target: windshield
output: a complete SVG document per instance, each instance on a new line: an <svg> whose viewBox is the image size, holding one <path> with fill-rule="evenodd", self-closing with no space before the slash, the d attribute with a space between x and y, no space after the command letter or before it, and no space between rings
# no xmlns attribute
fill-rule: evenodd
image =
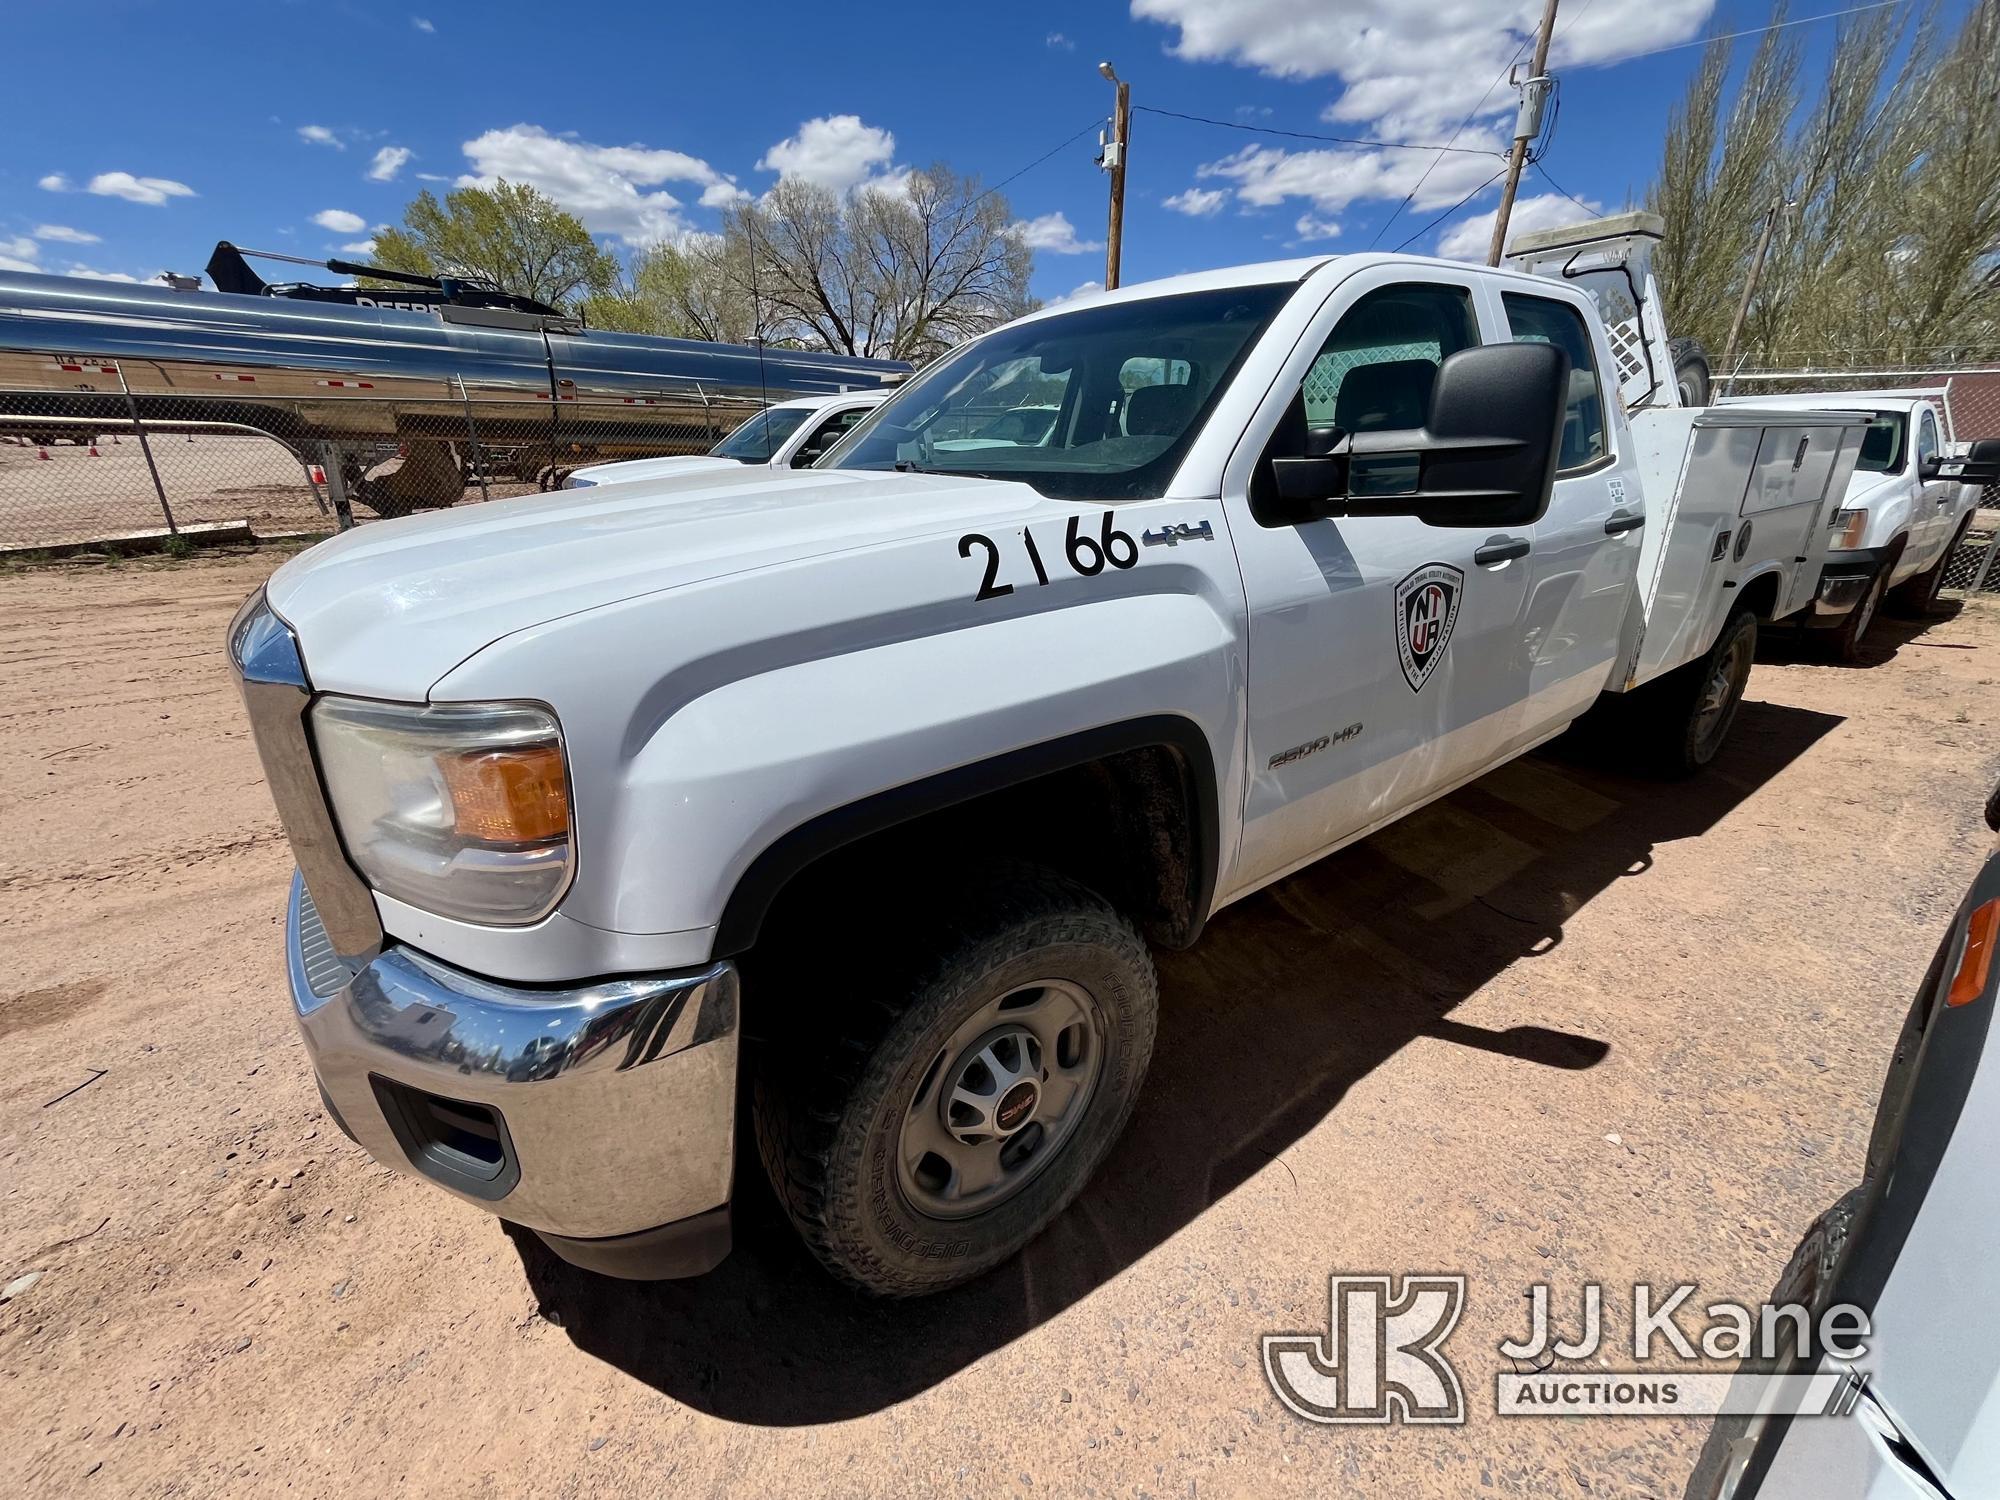
<svg viewBox="0 0 2000 1500"><path fill-rule="evenodd" d="M1865 432L1856 466L1858 470L1886 473L1896 473L1902 466L1907 421L1901 414L1875 413Z"/></svg>
<svg viewBox="0 0 2000 1500"><path fill-rule="evenodd" d="M710 451L711 455L730 458L745 463L767 463L788 438L802 425L811 412L803 407L768 408L756 414L719 442Z"/></svg>
<svg viewBox="0 0 2000 1500"><path fill-rule="evenodd" d="M1217 397L1254 340L1296 286L1284 283L1219 289L1095 306L1008 326L945 356L891 398L825 459L819 467L951 473L1020 480L1049 497L1150 499L1161 495Z"/></svg>

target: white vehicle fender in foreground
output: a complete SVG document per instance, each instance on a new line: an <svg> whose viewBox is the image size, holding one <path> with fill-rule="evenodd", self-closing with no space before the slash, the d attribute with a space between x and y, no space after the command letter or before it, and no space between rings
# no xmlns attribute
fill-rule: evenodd
<svg viewBox="0 0 2000 1500"><path fill-rule="evenodd" d="M1095 531L1106 506L1044 500L977 531L998 547L997 594L980 599L986 548L960 545L965 528L653 593L529 628L485 647L434 685L432 701L531 696L551 704L566 729L579 851L577 880L558 911L567 918L619 933L684 933L690 962L706 960L740 883L785 839L779 863L844 840L814 821L926 782L918 802L884 804L882 826L988 788L972 766L1035 774L1034 747L1075 741L1082 761L1107 727L1171 720L1208 808L1202 889L1212 892L1234 861L1242 792L1244 685L1241 587L1216 502L1161 500L1116 510L1116 525L1136 539L1149 529L1211 522L1214 544L1139 545L1135 564L1080 577L1061 560L1070 516ZM506 971L506 957L474 928L462 931L469 952L439 954L485 972ZM1049 584L1036 582L1021 538L1034 534ZM843 835L874 831L865 813Z"/></svg>

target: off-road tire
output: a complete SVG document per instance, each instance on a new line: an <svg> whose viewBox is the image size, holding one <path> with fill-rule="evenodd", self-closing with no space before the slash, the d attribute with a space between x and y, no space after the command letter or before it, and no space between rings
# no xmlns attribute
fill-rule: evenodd
<svg viewBox="0 0 2000 1500"><path fill-rule="evenodd" d="M1678 778L1696 773L1711 763L1725 741L1739 709L1748 673L1747 658L1754 656L1758 627L1758 616L1748 608L1737 610L1723 625L1708 653L1638 691L1641 730L1658 772ZM1702 710L1704 691L1719 665L1735 649L1743 650L1746 660L1729 693L1719 721L1705 719ZM1739 637L1747 637L1747 642L1739 647Z"/></svg>
<svg viewBox="0 0 2000 1500"><path fill-rule="evenodd" d="M1791 1255L1767 1301L1773 1306L1796 1302L1810 1310L1816 1328L1818 1316L1829 1303L1835 1275L1866 1192L1865 1184L1850 1190L1814 1220ZM1721 1485L1723 1472L1747 1455L1751 1418L1745 1415L1722 1415L1715 1419L1684 1492L1685 1500L1711 1500ZM1740 1363L1740 1372L1754 1375L1782 1371L1788 1364L1796 1331L1792 1319L1778 1319L1777 1328L1783 1345L1778 1358L1748 1357Z"/></svg>
<svg viewBox="0 0 2000 1500"><path fill-rule="evenodd" d="M1950 541L1931 566L1889 592L1887 602L1900 614L1917 618L1935 617L1943 611L1939 596L1947 567L1968 533L1973 517L1969 512L1954 533Z"/></svg>
<svg viewBox="0 0 2000 1500"><path fill-rule="evenodd" d="M1847 664L1858 664L1862 658L1864 638L1880 613L1881 604L1887 595L1889 573L1894 565L1893 559L1884 563L1882 570L1872 580L1862 598L1829 636L1829 644L1836 659Z"/></svg>
<svg viewBox="0 0 2000 1500"><path fill-rule="evenodd" d="M1705 350L1699 342L1691 338L1670 339L1669 347L1680 404L1684 407L1704 407L1711 404L1711 369Z"/></svg>
<svg viewBox="0 0 2000 1500"><path fill-rule="evenodd" d="M795 967L791 981L828 992L796 995L784 1013L800 1017L803 1030L763 1049L753 1080L753 1117L759 1152L778 1198L811 1251L834 1276L863 1291L888 1298L931 1294L973 1279L1020 1251L1074 1199L1127 1125L1150 1060L1157 1021L1157 978L1147 946L1129 921L1088 887L1039 866L1009 864L983 873L923 910L901 912L902 960L845 966L832 976ZM1105 1056L1084 1113L1048 1163L1011 1196L972 1218L943 1220L920 1214L901 1189L895 1158L905 1111L953 1030L994 996L1037 979L1063 979L1082 987L1096 1006Z"/></svg>

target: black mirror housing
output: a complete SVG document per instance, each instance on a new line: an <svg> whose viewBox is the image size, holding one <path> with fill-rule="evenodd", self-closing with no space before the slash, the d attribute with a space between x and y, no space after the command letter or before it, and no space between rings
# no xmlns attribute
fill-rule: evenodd
<svg viewBox="0 0 2000 1500"><path fill-rule="evenodd" d="M1986 438L1973 441L1963 457L1936 456L1923 462L1919 468L1919 478L1925 481L1945 480L1985 487L2000 484L2000 438Z"/></svg>
<svg viewBox="0 0 2000 1500"><path fill-rule="evenodd" d="M1439 368L1425 427L1344 434L1326 428L1308 433L1305 455L1271 460L1278 499L1301 519L1345 515L1413 515L1431 526L1469 527L1530 524L1545 512L1554 481L1567 395L1569 360L1562 350L1546 344L1512 343L1472 347L1447 357Z"/></svg>

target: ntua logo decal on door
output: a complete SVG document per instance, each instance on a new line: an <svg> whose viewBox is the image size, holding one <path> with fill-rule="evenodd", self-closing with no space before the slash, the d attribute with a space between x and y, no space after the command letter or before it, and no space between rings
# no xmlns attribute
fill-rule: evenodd
<svg viewBox="0 0 2000 1500"><path fill-rule="evenodd" d="M1442 563L1430 563L1414 571L1398 584L1395 593L1398 651L1403 673L1413 691L1420 691L1443 657L1455 620L1463 590L1464 575L1458 568Z"/></svg>

